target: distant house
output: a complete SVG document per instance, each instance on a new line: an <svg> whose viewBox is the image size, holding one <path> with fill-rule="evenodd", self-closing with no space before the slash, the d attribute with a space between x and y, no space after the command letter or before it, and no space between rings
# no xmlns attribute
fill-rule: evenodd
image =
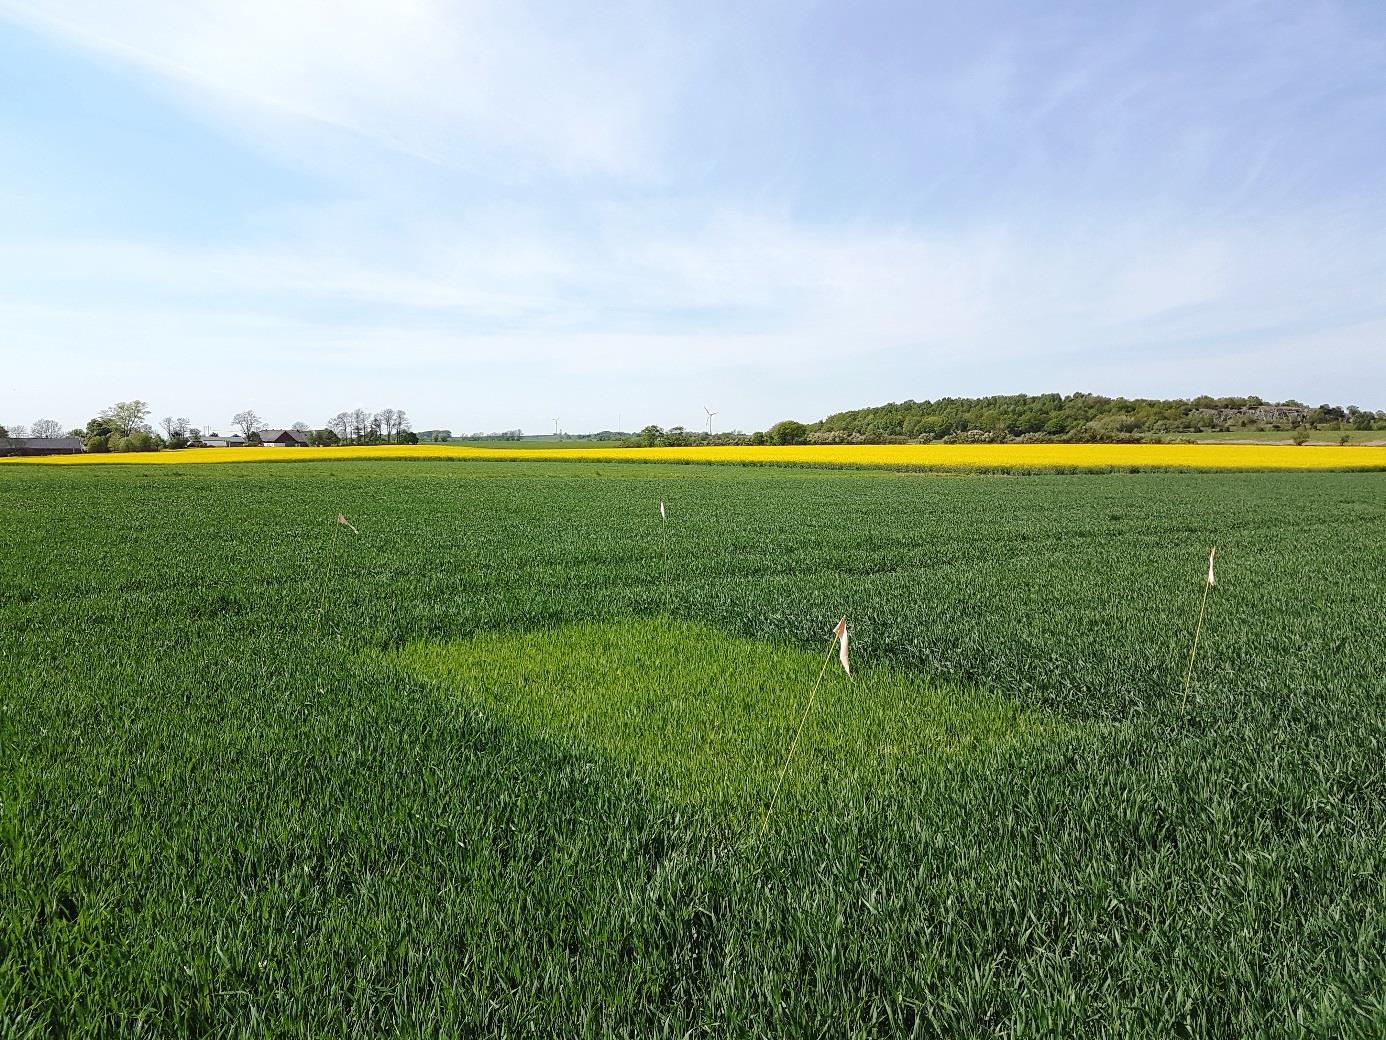
<svg viewBox="0 0 1386 1040"><path fill-rule="evenodd" d="M0 456L45 456L83 453L83 443L79 438L68 436L55 438L0 438Z"/></svg>
<svg viewBox="0 0 1386 1040"><path fill-rule="evenodd" d="M237 447L245 445L245 439L238 436L233 435L224 437L218 436L212 436L203 439L202 444L207 447Z"/></svg>
<svg viewBox="0 0 1386 1040"><path fill-rule="evenodd" d="M266 429L268 430L257 431L262 445L269 447L308 447L308 440L306 435L295 430L275 429Z"/></svg>

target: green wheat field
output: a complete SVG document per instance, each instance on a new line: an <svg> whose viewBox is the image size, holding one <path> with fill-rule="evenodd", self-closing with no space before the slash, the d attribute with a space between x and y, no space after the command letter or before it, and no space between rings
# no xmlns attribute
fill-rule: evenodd
<svg viewBox="0 0 1386 1040"><path fill-rule="evenodd" d="M317 462L287 466L5 467L0 487L0 1036L1382 1037L1386 1029L1386 477L1369 473L960 475L603 463ZM828 669L772 814L768 802L839 618L848 617L854 677ZM1219 561L1186 703L1183 684L1211 545Z"/></svg>

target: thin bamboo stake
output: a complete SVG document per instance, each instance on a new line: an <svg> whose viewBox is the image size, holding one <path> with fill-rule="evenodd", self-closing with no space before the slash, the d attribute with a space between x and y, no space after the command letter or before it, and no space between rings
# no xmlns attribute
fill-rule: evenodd
<svg viewBox="0 0 1386 1040"><path fill-rule="evenodd" d="M342 524L338 522L333 525L333 534L330 541L328 565L325 569L327 581L321 595L321 607L323 619L334 637L339 635L335 617L329 612L329 602L335 588L336 574L336 566L338 554L337 549Z"/></svg>
<svg viewBox="0 0 1386 1040"><path fill-rule="evenodd" d="M1210 557L1209 579L1205 580L1204 591L1187 669L1181 707L1181 716L1186 712L1191 683L1191 678L1206 610L1209 593L1214 583L1212 579L1213 575L1211 555L1216 553L1214 548Z"/></svg>
<svg viewBox="0 0 1386 1040"><path fill-rule="evenodd" d="M769 821L777 802L790 763L821 684L832 658L832 652L838 638L836 631L829 641L822 668L807 703L794 738L785 759L770 803L763 818L762 837L767 833Z"/></svg>
<svg viewBox="0 0 1386 1040"><path fill-rule="evenodd" d="M661 539L663 554L663 585L665 612L666 620L671 616L671 603L669 581L669 557L667 527L667 519L664 503L661 499L660 505L661 521Z"/></svg>
<svg viewBox="0 0 1386 1040"><path fill-rule="evenodd" d="M345 526L359 538L359 532L342 513L338 513L334 524L328 565L326 569L327 583L322 595L322 613L334 636L340 636L340 628L335 617L328 614L327 605L336 585L337 566L339 554L337 550L340 537L340 529Z"/></svg>

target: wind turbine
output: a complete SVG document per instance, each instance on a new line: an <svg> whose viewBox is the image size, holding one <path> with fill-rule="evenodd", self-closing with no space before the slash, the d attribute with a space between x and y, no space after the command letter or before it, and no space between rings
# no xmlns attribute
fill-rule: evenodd
<svg viewBox="0 0 1386 1040"><path fill-rule="evenodd" d="M554 420L554 435L556 439L559 435L559 418L555 417Z"/></svg>
<svg viewBox="0 0 1386 1040"><path fill-rule="evenodd" d="M707 415L707 427L708 435L712 436L712 418L720 412L708 410L706 406L703 406L704 410Z"/></svg>

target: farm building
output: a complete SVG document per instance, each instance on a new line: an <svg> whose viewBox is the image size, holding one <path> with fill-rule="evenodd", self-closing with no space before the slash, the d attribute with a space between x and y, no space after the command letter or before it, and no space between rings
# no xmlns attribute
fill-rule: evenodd
<svg viewBox="0 0 1386 1040"><path fill-rule="evenodd" d="M205 438L202 443L207 447L233 447L244 446L245 442L244 438L232 435L230 436L213 436Z"/></svg>
<svg viewBox="0 0 1386 1040"><path fill-rule="evenodd" d="M263 446L278 446L291 447L295 446L308 447L308 442L306 435L295 430L273 429L257 431Z"/></svg>
<svg viewBox="0 0 1386 1040"><path fill-rule="evenodd" d="M42 456L83 453L83 442L79 438L69 436L53 438L0 438L0 456Z"/></svg>

